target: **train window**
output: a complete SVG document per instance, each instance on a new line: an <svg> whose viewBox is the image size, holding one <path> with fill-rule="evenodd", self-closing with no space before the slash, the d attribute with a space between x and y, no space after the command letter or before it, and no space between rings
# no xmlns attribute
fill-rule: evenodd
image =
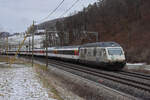
<svg viewBox="0 0 150 100"><path fill-rule="evenodd" d="M74 55L74 50L62 50L64 51L59 51L59 54L72 55Z"/></svg>
<svg viewBox="0 0 150 100"><path fill-rule="evenodd" d="M88 51L88 56L92 56L92 52Z"/></svg>
<svg viewBox="0 0 150 100"><path fill-rule="evenodd" d="M58 54L71 55L75 55L76 54L77 56L79 52L74 50L60 50L59 49Z"/></svg>
<svg viewBox="0 0 150 100"><path fill-rule="evenodd" d="M48 51L48 53L55 53L52 51Z"/></svg>
<svg viewBox="0 0 150 100"><path fill-rule="evenodd" d="M64 51L60 51L62 50L58 51L59 54L64 54Z"/></svg>
<svg viewBox="0 0 150 100"><path fill-rule="evenodd" d="M123 54L121 49L119 48L109 48L108 51L109 55L122 55Z"/></svg>

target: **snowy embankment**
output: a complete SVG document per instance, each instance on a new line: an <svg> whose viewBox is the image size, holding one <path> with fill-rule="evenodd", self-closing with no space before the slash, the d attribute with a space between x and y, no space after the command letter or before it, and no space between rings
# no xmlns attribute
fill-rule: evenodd
<svg viewBox="0 0 150 100"><path fill-rule="evenodd" d="M34 72L32 67L29 67L25 65L21 64L13 64L12 67L10 67L6 64L3 62L4 63L0 63L0 100L58 100L53 98L55 98L54 93L50 92L50 90L43 87L42 81L41 83L40 80L37 75L36 72Z"/></svg>
<svg viewBox="0 0 150 100"><path fill-rule="evenodd" d="M134 69L141 70L145 70L149 71L150 69L150 65L148 65L145 63L127 63L126 66L127 69Z"/></svg>

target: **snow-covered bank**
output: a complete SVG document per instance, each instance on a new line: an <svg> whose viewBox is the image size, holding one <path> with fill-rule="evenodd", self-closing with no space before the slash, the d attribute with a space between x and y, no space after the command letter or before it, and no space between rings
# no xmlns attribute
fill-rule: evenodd
<svg viewBox="0 0 150 100"><path fill-rule="evenodd" d="M58 99L54 99L54 93L52 92L50 92L50 90L43 87L43 85L36 73L36 72L33 71L33 68L26 65L17 64L13 64L12 67L5 67L8 65L4 63L0 63L0 100L56 100Z"/></svg>
<svg viewBox="0 0 150 100"><path fill-rule="evenodd" d="M148 65L145 63L127 63L125 67L125 70L136 72L148 74L150 74L150 65Z"/></svg>
<svg viewBox="0 0 150 100"><path fill-rule="evenodd" d="M150 65L148 65L145 63L127 63L126 66L127 69L137 69L150 70Z"/></svg>
<svg viewBox="0 0 150 100"><path fill-rule="evenodd" d="M146 63L128 63L125 65L129 66L130 65L137 66L146 65Z"/></svg>

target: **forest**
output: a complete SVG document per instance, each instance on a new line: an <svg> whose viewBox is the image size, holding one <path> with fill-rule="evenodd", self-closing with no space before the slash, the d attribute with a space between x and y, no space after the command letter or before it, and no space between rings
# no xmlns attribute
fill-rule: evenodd
<svg viewBox="0 0 150 100"><path fill-rule="evenodd" d="M74 13L67 17L62 20L57 21L56 26L56 27L58 31L62 31L61 35L61 39L65 39L62 37L65 36L64 32L67 32L69 37L69 42L66 44L62 44L65 45L76 45L91 42L95 42L96 40L95 35L91 33L88 35L84 33L89 32L98 32L98 41L114 41L120 43L123 48L124 48L126 55L128 61L133 62L145 62L150 63L150 46L149 42L150 36L150 0L100 0L92 5L90 5L79 12Z"/></svg>

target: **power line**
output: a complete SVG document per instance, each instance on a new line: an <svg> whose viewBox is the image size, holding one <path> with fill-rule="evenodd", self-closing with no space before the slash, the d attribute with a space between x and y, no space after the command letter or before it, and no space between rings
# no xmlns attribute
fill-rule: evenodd
<svg viewBox="0 0 150 100"><path fill-rule="evenodd" d="M69 7L71 8L69 8L62 14L59 16L61 17L67 13L69 12L67 11L70 11L75 5L75 4L79 2L81 0L77 0Z"/></svg>
<svg viewBox="0 0 150 100"><path fill-rule="evenodd" d="M38 21L35 22L40 22L46 19L54 13L64 2L66 0L62 0L59 4L53 11L48 14L49 15L44 18Z"/></svg>

